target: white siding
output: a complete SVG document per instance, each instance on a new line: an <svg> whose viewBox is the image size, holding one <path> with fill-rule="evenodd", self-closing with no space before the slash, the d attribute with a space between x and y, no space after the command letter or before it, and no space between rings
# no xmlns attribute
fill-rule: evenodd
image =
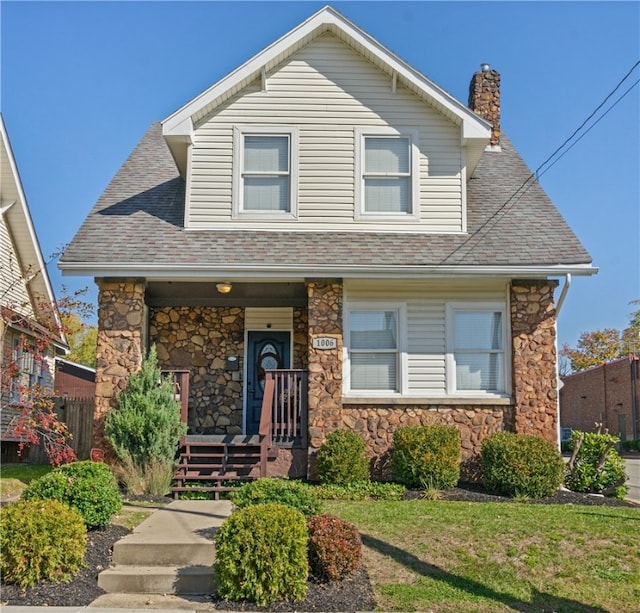
<svg viewBox="0 0 640 613"><path fill-rule="evenodd" d="M293 309L289 307L273 308L247 307L245 311L245 330L263 330L267 329L288 331L293 329Z"/></svg>
<svg viewBox="0 0 640 613"><path fill-rule="evenodd" d="M463 158L458 127L399 84L396 93L392 93L392 79L331 34L325 34L294 55L267 78L267 92L263 91L259 79L196 125L192 155L187 225L192 229L218 227L254 229L281 227L298 230L336 230L461 232L463 228L462 211ZM232 166L233 126L250 125L295 125L299 127L299 219L268 221L235 220L232 216ZM397 129L416 129L419 134L420 164L420 222L354 221L355 163L355 127L391 126Z"/></svg>
<svg viewBox="0 0 640 613"><path fill-rule="evenodd" d="M26 283L5 218L0 218L0 304L13 310L25 316L33 317L33 309L32 302L27 289Z"/></svg>
<svg viewBox="0 0 640 613"><path fill-rule="evenodd" d="M392 302L405 303L407 314L406 364L408 384L408 396L441 397L446 396L445 364L446 355L445 314L447 302L457 301L490 301L501 302L506 305L507 297L507 282L498 280L469 280L456 281L385 281L382 288L380 282L366 281L345 281L345 309L349 308L349 302Z"/></svg>

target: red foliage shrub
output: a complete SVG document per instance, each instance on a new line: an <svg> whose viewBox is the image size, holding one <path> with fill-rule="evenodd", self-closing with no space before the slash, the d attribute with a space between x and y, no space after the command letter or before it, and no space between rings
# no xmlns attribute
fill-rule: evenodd
<svg viewBox="0 0 640 613"><path fill-rule="evenodd" d="M310 570L315 577L322 580L334 581L343 579L356 570L360 565L362 557L362 543L360 535L357 529L354 525L334 516L325 514L312 516L308 521L309 537L309 546L308 550Z"/></svg>

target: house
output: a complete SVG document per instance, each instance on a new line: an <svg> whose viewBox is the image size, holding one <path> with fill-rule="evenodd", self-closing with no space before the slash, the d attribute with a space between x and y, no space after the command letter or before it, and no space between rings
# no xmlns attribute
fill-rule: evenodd
<svg viewBox="0 0 640 613"><path fill-rule="evenodd" d="M631 355L562 377L562 385L560 389L561 427L589 432L596 431L598 422L611 433L619 436L621 440L633 440L640 439L639 403L640 399L640 355Z"/></svg>
<svg viewBox="0 0 640 613"><path fill-rule="evenodd" d="M56 303L33 224L4 121L0 115L0 301L0 433L3 461L16 461L20 437L12 430L24 404L35 393L49 393L52 387L55 355L68 349L61 327Z"/></svg>
<svg viewBox="0 0 640 613"><path fill-rule="evenodd" d="M54 395L63 398L89 398L93 399L95 396L95 369L85 365L70 361L64 358L58 357L55 362Z"/></svg>
<svg viewBox="0 0 640 613"><path fill-rule="evenodd" d="M96 383L96 439L100 442L102 419L151 344L155 344L161 365L183 384L183 415L190 429L185 443L265 435L276 458L262 474L314 475L314 455L331 430L351 427L365 437L376 475L384 477L394 429L402 424L455 424L461 435L466 470L470 472L484 438L501 429L532 434L556 442L559 424L556 361L556 310L554 292L562 280L561 301L573 276L596 273L589 256L500 129L500 75L485 64L472 78L469 109L332 8L325 7L168 117L150 127L93 208L60 261L63 274L95 276L99 289L99 324Z"/></svg>

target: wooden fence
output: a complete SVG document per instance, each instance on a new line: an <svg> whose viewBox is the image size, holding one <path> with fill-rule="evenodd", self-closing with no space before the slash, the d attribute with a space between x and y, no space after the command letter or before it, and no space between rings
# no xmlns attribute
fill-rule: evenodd
<svg viewBox="0 0 640 613"><path fill-rule="evenodd" d="M95 403L95 398L73 398L55 397L55 411L61 421L65 422L72 436L70 444L79 459L88 459L93 445L93 422ZM42 445L29 448L28 459L29 463L48 463L48 459Z"/></svg>

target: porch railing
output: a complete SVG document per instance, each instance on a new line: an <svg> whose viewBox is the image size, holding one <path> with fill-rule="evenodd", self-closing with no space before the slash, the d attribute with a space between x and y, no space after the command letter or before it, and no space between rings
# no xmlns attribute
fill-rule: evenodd
<svg viewBox="0 0 640 613"><path fill-rule="evenodd" d="M259 433L261 437L266 437L266 443L270 447L274 444L278 445L298 443L305 448L307 441L307 389L308 376L307 371L291 369L266 370L265 377L265 383Z"/></svg>

